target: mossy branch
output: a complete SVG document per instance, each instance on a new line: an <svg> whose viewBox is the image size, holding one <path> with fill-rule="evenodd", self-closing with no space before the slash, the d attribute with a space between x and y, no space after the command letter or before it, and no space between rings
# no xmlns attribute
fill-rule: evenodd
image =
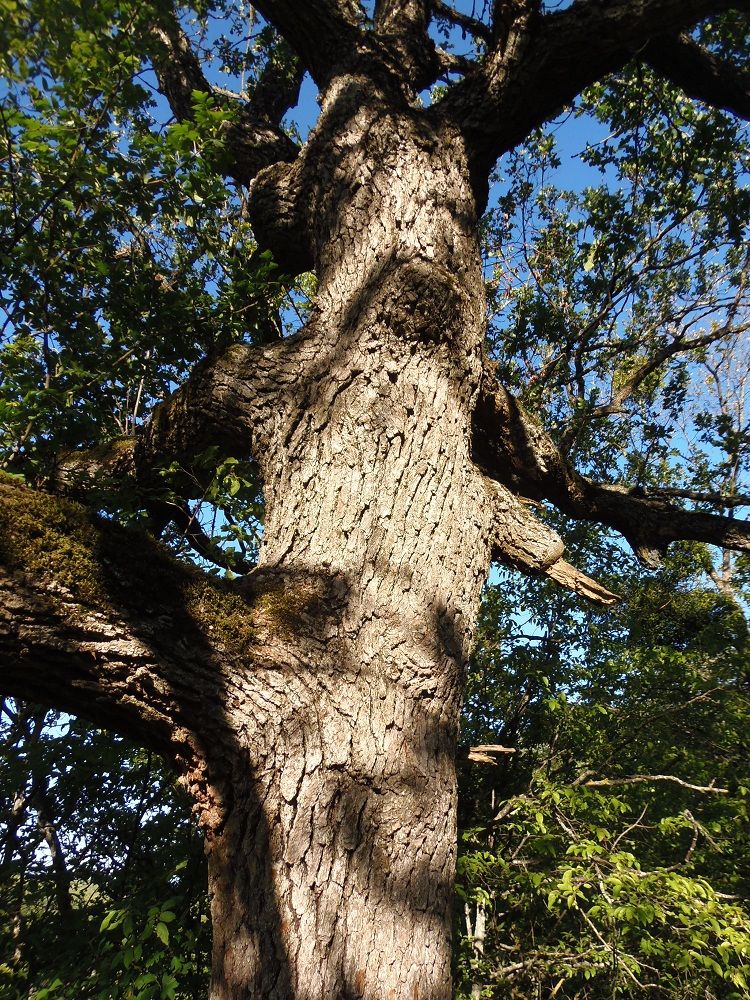
<svg viewBox="0 0 750 1000"><path fill-rule="evenodd" d="M75 713L122 733L171 759L180 773L203 785L202 800L206 802L206 742L231 742L223 707L228 672L250 662L256 624L251 602L226 584L176 560L150 536L98 519L78 503L5 482L0 487L0 692Z"/></svg>

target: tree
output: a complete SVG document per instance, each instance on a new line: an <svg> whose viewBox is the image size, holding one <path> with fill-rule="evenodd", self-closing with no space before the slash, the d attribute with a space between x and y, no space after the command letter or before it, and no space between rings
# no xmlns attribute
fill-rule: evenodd
<svg viewBox="0 0 750 1000"><path fill-rule="evenodd" d="M652 489L647 466L603 469L601 481L574 469L574 459L597 469L590 428L636 403L647 407L661 372L743 331L742 219L728 215L719 256L729 290L700 317L711 327L695 333L702 297L677 310L694 288L667 289L643 219L626 204L590 205L618 234L621 254L642 257L661 309L621 322L621 305L637 284L616 266L605 281L608 245L590 243L584 268L603 307L583 325L575 307L546 298L533 323L549 322L549 353L522 403L513 393L515 373L487 360L487 311L479 232L494 164L589 86L634 63L706 102L744 116L750 108L742 61L748 4L718 0L579 0L561 9L529 0L492 3L478 19L437 0L379 0L372 9L351 0L264 0L254 6L266 20L257 65L237 58L237 45L219 41L224 65L248 72L237 95L210 83L199 57L209 43L168 5L23 6L9 35L9 75L27 88L4 117L8 167L6 264L14 294L7 327L15 339L5 364L20 394L4 411L10 467L47 492L10 482L2 487L0 654L3 692L92 718L166 757L191 796L206 838L213 930L212 997L447 997L450 993L450 936L456 817L455 753L461 692L483 583L492 558L608 605L615 595L564 560L561 537L531 506L547 503L571 519L596 522L622 533L644 564L655 566L670 543L680 538L747 551L750 527L731 513L745 498L723 492ZM206 559L222 558L187 501L207 497L227 510L229 526L254 515L261 485L265 508L263 543L254 570L224 581L172 559L160 543L121 523L143 514L157 535L170 525ZM306 71L319 89L321 115L306 141L297 144L280 126ZM279 300L293 278L313 271L315 294L304 325L291 337L280 336ZM149 130L138 75L150 64L179 125L162 138ZM137 387L105 429L99 426L103 397L116 395L113 379L99 381L102 345L120 351L122 386ZM689 227L697 168L688 161L670 194ZM590 389L590 361L606 355L612 368L609 399ZM239 184L242 219L231 229L218 172ZM684 242L665 243L677 271L695 258ZM697 207L716 217L733 178ZM470 37L474 59L449 51L457 29ZM418 95L441 78L445 86L426 107ZM553 269L559 220L544 250ZM659 388L677 397L687 382L676 378ZM698 281L707 294L715 274L706 263ZM666 465L654 430L648 456ZM431 25L446 32L447 49L436 43ZM253 545L233 568L247 570ZM96 516L75 501L86 493Z"/></svg>

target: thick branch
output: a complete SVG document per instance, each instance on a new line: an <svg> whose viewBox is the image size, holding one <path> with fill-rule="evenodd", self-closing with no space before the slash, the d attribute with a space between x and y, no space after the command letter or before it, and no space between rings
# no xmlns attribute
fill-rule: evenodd
<svg viewBox="0 0 750 1000"><path fill-rule="evenodd" d="M286 42L282 39L269 59L253 89L248 105L248 110L250 114L279 125L287 112L297 104L300 88L304 74L304 67L288 46Z"/></svg>
<svg viewBox="0 0 750 1000"><path fill-rule="evenodd" d="M233 344L219 355L197 364L187 381L165 401L158 405L135 437L118 439L96 449L62 454L47 488L55 493L83 501L89 499L92 488L135 490L138 507L147 511L158 534L172 521L200 556L224 567L226 562L182 501L201 498L213 478L215 465L225 458L256 459L262 472L267 443L286 407L294 404L296 397L289 387L295 382L302 359L316 353L317 348L305 332L267 345ZM250 566L234 560L229 567L235 572L249 572Z"/></svg>
<svg viewBox="0 0 750 1000"><path fill-rule="evenodd" d="M377 0L374 15L375 32L390 49L400 64L405 75L415 89L420 90L433 82L440 70L440 66L434 44L428 34L430 0Z"/></svg>
<svg viewBox="0 0 750 1000"><path fill-rule="evenodd" d="M158 543L141 534L93 519L80 505L22 488L0 485L0 692L73 712L131 737L173 761L193 792L202 802L206 822L213 807L206 774L207 745L213 746L212 759L220 759L222 743L231 743L224 711L227 689L241 673L251 635L247 602L232 587L173 560Z"/></svg>
<svg viewBox="0 0 750 1000"><path fill-rule="evenodd" d="M154 67L161 91L165 96L176 119L182 121L193 117L193 92L211 93L211 88L202 70L200 63L191 46L187 37L175 19L165 19L164 23L155 24L152 29L152 34L156 43L154 58Z"/></svg>
<svg viewBox="0 0 750 1000"><path fill-rule="evenodd" d="M614 528L626 538L641 562L652 568L658 567L670 543L679 540L692 540L741 551L750 551L750 523L729 517L698 511L687 511L638 489L597 483L576 474L565 486L565 491L549 498L559 509L575 518L596 521Z"/></svg>
<svg viewBox="0 0 750 1000"><path fill-rule="evenodd" d="M165 401L156 407L137 437L119 439L108 445L87 451L66 453L60 457L52 487L57 492L80 498L92 481L99 479L114 486L128 481L136 483L157 501L164 499L165 491L187 498L200 496L207 470L198 468L200 456L213 446L219 446L224 456L250 457L259 416L253 382L254 364L263 352L257 348L245 345L233 345L218 358L205 360L196 366L187 381ZM161 473L170 466L176 469L166 482Z"/></svg>
<svg viewBox="0 0 750 1000"><path fill-rule="evenodd" d="M450 116L464 131L470 144L478 177L483 175L499 155L521 142L531 131L571 102L584 88L625 65L656 37L680 31L712 14L731 9L750 10L750 0L608 0L578 0L568 8L540 16L533 5L524 5L523 15L516 17L477 72L455 87L435 112Z"/></svg>
<svg viewBox="0 0 750 1000"><path fill-rule="evenodd" d="M364 37L362 30L363 12L357 0L305 0L304 4L296 0L259 0L254 5L267 21L279 31L297 53L319 87L323 87L339 68L349 63L361 45Z"/></svg>
<svg viewBox="0 0 750 1000"><path fill-rule="evenodd" d="M485 471L510 487L513 491L536 500L548 500L564 513L576 519L592 521L614 528L626 538L641 561L647 566L656 567L669 544L677 540L693 540L750 552L750 523L719 515L681 509L642 490L594 482L571 469L547 433L496 380L492 372L486 370L482 394L475 415L475 458Z"/></svg>
<svg viewBox="0 0 750 1000"><path fill-rule="evenodd" d="M318 666L323 635L330 640L332 623L339 618L347 599L346 581L332 573L258 571L242 581L222 582L172 558L165 549L146 535L95 518L80 505L25 488L0 484L0 694L26 699L78 714L101 726L119 731L171 760L195 800L202 824L215 831L225 819L232 774L238 766L245 774L250 747L268 752L278 737L278 719L285 706L289 682L284 665L305 663L311 670Z"/></svg>
<svg viewBox="0 0 750 1000"><path fill-rule="evenodd" d="M527 505L520 501L499 483L488 480L487 487L494 495L495 518L493 544L493 558L528 575L544 575L558 584L600 605L612 605L620 599L616 595L562 559L565 545L555 532L532 514Z"/></svg>
<svg viewBox="0 0 750 1000"><path fill-rule="evenodd" d="M146 585L147 562L169 572L169 587L182 591L191 577L191 572L166 558L159 546L143 536L92 521L83 506L20 487L0 486L0 502L3 514L0 542L1 571L0 654L2 692L100 718L162 753L168 749L179 708L169 702L173 684L171 655L184 643L186 620L172 621L167 613L169 601L156 601L150 609L144 586L154 595L154 584ZM180 668L190 673L195 664L191 661ZM135 588L124 584L132 571Z"/></svg>
<svg viewBox="0 0 750 1000"><path fill-rule="evenodd" d="M288 60L272 61L261 76L253 96L247 104L237 104L235 119L227 131L226 148L229 155L224 159L223 168L226 175L246 185L265 167L277 162L292 162L300 150L279 126L283 114L296 103L302 76L301 64ZM152 33L155 40L154 67L160 86L174 115L180 122L194 118L193 92L214 93L187 38L175 18L153 26Z"/></svg>
<svg viewBox="0 0 750 1000"><path fill-rule="evenodd" d="M619 602L620 598L597 581L583 573L565 560L560 559L545 571L546 575L557 584L596 604L604 606L610 606Z"/></svg>
<svg viewBox="0 0 750 1000"><path fill-rule="evenodd" d="M650 41L641 54L641 58L661 75L667 78L679 87L689 96L750 120L750 73L736 71L732 66L719 59L692 39L689 35L684 33L676 36L663 36Z"/></svg>

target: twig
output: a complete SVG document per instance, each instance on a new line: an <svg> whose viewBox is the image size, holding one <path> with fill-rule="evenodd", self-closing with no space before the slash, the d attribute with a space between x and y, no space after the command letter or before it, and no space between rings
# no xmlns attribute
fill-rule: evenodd
<svg viewBox="0 0 750 1000"><path fill-rule="evenodd" d="M586 781L582 783L584 787L593 788L632 784L645 784L655 782L665 782L672 783L689 790L708 794L729 795L728 789L713 785L703 786L692 784L672 775L633 775L616 778L610 778Z"/></svg>

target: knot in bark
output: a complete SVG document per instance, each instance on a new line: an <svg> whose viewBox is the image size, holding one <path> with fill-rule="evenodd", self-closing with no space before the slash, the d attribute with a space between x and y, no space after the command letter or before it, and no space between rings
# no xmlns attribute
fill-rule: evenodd
<svg viewBox="0 0 750 1000"><path fill-rule="evenodd" d="M300 166L298 161L292 164L276 163L262 170L253 181L250 191L249 215L253 231L260 247L271 251L281 270L290 275L296 275L312 269L314 265L313 253L310 241L308 221L302 209Z"/></svg>

